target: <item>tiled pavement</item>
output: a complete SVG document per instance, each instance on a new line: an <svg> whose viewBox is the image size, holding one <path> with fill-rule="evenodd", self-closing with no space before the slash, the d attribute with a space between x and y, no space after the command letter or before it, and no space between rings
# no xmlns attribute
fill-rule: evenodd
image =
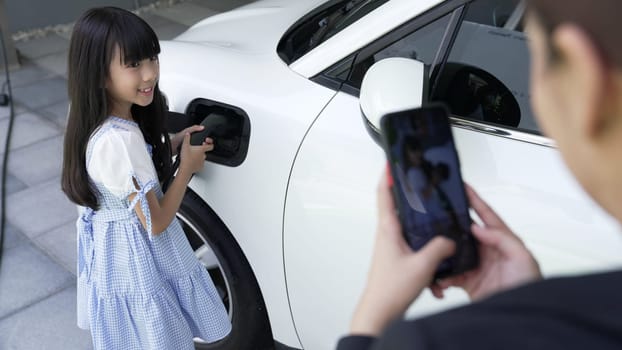
<svg viewBox="0 0 622 350"><path fill-rule="evenodd" d="M66 62L70 33L50 33L46 37L15 43L21 57L21 68L10 72L16 116L13 129L7 181L7 228L0 275L0 349L91 349L90 334L76 327L75 303L76 243L75 223L77 211L60 190L60 179L62 159L62 138L68 103L66 92ZM140 13L154 28L160 39L170 39L201 19L248 3L253 0L189 0ZM0 107L0 157L3 153L9 121L9 107ZM0 81L4 82L4 72L0 77Z"/></svg>

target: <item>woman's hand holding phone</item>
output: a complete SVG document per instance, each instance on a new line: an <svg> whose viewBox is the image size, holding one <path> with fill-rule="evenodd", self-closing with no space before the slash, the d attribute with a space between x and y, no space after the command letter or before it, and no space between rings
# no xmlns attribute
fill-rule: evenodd
<svg viewBox="0 0 622 350"><path fill-rule="evenodd" d="M478 195L470 186L466 185L467 196L472 207L483 222L483 226L472 224L472 232L479 242L480 265L475 269L468 271L460 275L448 277L437 282L431 286L432 293L438 298L443 298L443 290L451 286L455 286L463 288L472 300L478 300L499 292L530 282L541 279L542 277L538 264L532 255L520 239L509 228L503 221Z"/></svg>
<svg viewBox="0 0 622 350"><path fill-rule="evenodd" d="M445 289L451 286L463 287L473 300L541 278L540 270L534 258L520 240L481 198L469 187L464 188L446 107L438 105L392 113L384 116L381 121L384 148L389 162L389 178L383 176L378 189L378 223L375 246L366 286L353 317L350 330L352 334L378 335L390 321L402 315L423 289L429 286L435 296L441 298ZM473 208L485 225L470 225L469 205ZM410 199L408 188L420 188ZM403 169L410 169L412 176L403 176Z"/></svg>
<svg viewBox="0 0 622 350"><path fill-rule="evenodd" d="M450 239L440 236L433 239L417 252L413 251L403 237L401 225L397 217L389 182L386 175L381 180L378 189L378 223L374 251L368 277L367 285L357 307L352 320L350 330L352 334L378 335L390 321L402 315L422 290L429 286L440 262L454 253L455 243Z"/></svg>

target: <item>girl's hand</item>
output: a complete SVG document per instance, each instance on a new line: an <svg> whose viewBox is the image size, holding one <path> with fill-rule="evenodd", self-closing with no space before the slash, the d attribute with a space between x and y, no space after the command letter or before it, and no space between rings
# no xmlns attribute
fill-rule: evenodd
<svg viewBox="0 0 622 350"><path fill-rule="evenodd" d="M538 263L522 242L487 204L481 199L471 187L467 185L466 188L470 203L473 208L482 221L484 226L473 224L471 228L473 233L479 242L480 265L477 269L439 281L430 287L433 293L437 298L443 298L443 290L451 286L457 286L462 288L468 293L471 300L478 300L495 293L515 287L542 278Z"/></svg>
<svg viewBox="0 0 622 350"><path fill-rule="evenodd" d="M190 133L186 133L183 138L180 158L180 171L186 171L190 174L200 171L203 167L206 156L206 152L213 150L214 146L212 139L208 138L201 144L203 145L194 146L190 144Z"/></svg>
<svg viewBox="0 0 622 350"><path fill-rule="evenodd" d="M444 237L437 237L430 241L419 251L414 253L403 237L401 227L396 214L389 184L386 175L381 179L378 189L378 208L379 216L375 246L366 287L355 311L351 324L350 333L355 334L378 335L390 321L402 315L423 289L430 285L434 274L440 262L453 253L455 248L454 242Z"/></svg>
<svg viewBox="0 0 622 350"><path fill-rule="evenodd" d="M192 125L173 135L170 140L172 150L172 154L173 156L177 155L177 154L179 147L182 143L185 134L187 133L191 134L198 131L202 131L205 127L201 125Z"/></svg>

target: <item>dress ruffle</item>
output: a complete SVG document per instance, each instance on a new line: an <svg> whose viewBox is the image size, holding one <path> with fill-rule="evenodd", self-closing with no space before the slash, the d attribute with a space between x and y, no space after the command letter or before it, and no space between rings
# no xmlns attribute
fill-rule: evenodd
<svg viewBox="0 0 622 350"><path fill-rule="evenodd" d="M197 266L192 270L188 276L178 279L171 284L177 297L185 318L192 331L193 337L198 337L208 342L213 342L224 338L231 330L231 324L225 309L222 306L222 302L212 281L201 264L197 262ZM223 325L220 327L214 327L214 325Z"/></svg>
<svg viewBox="0 0 622 350"><path fill-rule="evenodd" d="M144 184L135 178L140 189L136 191L136 195L134 199L127 208L117 209L102 209L96 211L89 207L83 208L80 216L77 221L77 240L78 244L77 259L77 271L78 275L77 288L77 323L79 328L87 330L90 329L88 321L86 301L88 297L87 291L90 283L94 257L93 226L93 221L106 222L110 222L124 220L130 220L134 214L134 207L138 202L145 216L147 225L147 232L152 232L152 225L150 211L146 197L147 193L155 188L158 184L154 179ZM151 239L154 235L150 234L147 236Z"/></svg>
<svg viewBox="0 0 622 350"><path fill-rule="evenodd" d="M101 298L96 285L92 286L89 300L91 307L90 323L93 332L107 336L95 339L95 348L136 349L180 349L180 345L186 345L182 348L194 349L193 336L212 342L222 339L231 332L231 324L211 281L206 275L203 265L198 265L186 276L170 282L164 282L159 290L150 294L120 294ZM124 329L124 336L114 337L118 329Z"/></svg>
<svg viewBox="0 0 622 350"><path fill-rule="evenodd" d="M85 210L78 221L78 327L92 330L94 349L194 349L193 338L200 338L208 342L219 341L231 332L230 320L215 287L203 265L195 258L179 223L173 222L166 231L157 236L147 233L133 210L119 209ZM146 203L145 193L140 195ZM107 252L101 256L96 252Z"/></svg>

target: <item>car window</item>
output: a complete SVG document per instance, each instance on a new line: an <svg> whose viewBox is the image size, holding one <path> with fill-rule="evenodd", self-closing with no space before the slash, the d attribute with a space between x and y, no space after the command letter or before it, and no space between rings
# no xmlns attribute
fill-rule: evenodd
<svg viewBox="0 0 622 350"><path fill-rule="evenodd" d="M447 27L449 21L450 15L448 14L425 25L417 29L403 37L389 44L376 52L365 57L359 57L348 79L347 84L352 87L358 89L360 88L363 78L369 67L379 60L390 57L403 57L416 59L428 65L432 64L437 54Z"/></svg>
<svg viewBox="0 0 622 350"><path fill-rule="evenodd" d="M388 1L389 0L359 0L357 1L351 1L339 12L332 19L332 24L328 20L324 26L325 30L325 33L321 35L321 39L319 43L323 42L347 27L356 21Z"/></svg>
<svg viewBox="0 0 622 350"><path fill-rule="evenodd" d="M440 100L447 104L454 115L468 119L486 122L505 127L517 128L528 132L539 133L530 105L529 96L529 56L527 46L527 39L522 29L522 19L524 12L524 3L518 0L477 0L468 5L466 12L445 64L439 73L437 83L433 88L432 100Z"/></svg>
<svg viewBox="0 0 622 350"><path fill-rule="evenodd" d="M289 64L304 55L311 50L364 16L389 0L342 0L340 1L330 1L319 8L313 11L292 27L282 38L277 48L278 54L285 62Z"/></svg>

